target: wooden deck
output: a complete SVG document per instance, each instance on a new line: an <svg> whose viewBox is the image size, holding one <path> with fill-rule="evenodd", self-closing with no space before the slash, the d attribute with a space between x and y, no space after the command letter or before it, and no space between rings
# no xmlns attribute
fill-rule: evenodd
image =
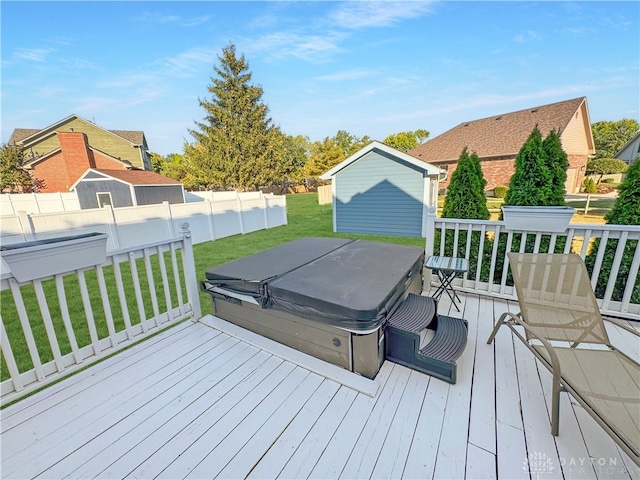
<svg viewBox="0 0 640 480"><path fill-rule="evenodd" d="M639 471L590 417L564 393L561 404L560 437L554 438L549 432L550 375L537 366L532 355L516 341L505 327L492 346L485 343L496 317L507 309L518 309L513 303L474 295L463 295L462 314L448 308L443 298L439 312L469 320L469 343L458 364L458 383L451 385L386 361L374 382L341 370L323 369L322 364L267 341L257 346L250 335L240 339L232 329L223 333L224 324L206 317L202 323L182 323L138 345L1 411L1 478L375 478L452 479L639 478ZM612 328L612 341L637 358L640 347Z"/></svg>

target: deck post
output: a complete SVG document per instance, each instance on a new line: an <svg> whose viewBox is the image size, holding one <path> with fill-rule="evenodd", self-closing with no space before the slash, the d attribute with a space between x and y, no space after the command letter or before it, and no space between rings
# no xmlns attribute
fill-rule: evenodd
<svg viewBox="0 0 640 480"><path fill-rule="evenodd" d="M429 206L427 210L425 225L425 236L426 240L425 247L425 262L428 257L433 255L435 238L435 230L436 210L436 206ZM424 274L423 290L430 289L431 285L432 273L431 269L425 269Z"/></svg>
<svg viewBox="0 0 640 480"><path fill-rule="evenodd" d="M180 233L183 238L183 264L188 300L191 305L193 316L193 321L199 321L202 316L201 311L197 280L191 235L189 228L189 223L184 222L180 226Z"/></svg>

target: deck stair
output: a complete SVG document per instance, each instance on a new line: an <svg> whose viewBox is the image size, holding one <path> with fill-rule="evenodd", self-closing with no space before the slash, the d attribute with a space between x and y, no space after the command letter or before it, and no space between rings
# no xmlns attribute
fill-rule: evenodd
<svg viewBox="0 0 640 480"><path fill-rule="evenodd" d="M466 320L437 314L437 303L433 298L414 294L410 294L389 319L385 329L386 341L386 358L391 361L455 384L457 371L456 360L463 352L467 342L468 324ZM429 342L421 348L421 334L424 335L426 329L433 330L433 335Z"/></svg>

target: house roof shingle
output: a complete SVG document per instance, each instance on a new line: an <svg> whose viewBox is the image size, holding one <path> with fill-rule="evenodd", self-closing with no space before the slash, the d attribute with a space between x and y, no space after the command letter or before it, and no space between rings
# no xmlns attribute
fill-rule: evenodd
<svg viewBox="0 0 640 480"><path fill-rule="evenodd" d="M469 151L475 151L480 158L500 156L516 156L536 124L544 136L554 129L561 134L582 104L586 101L586 96L573 99L536 107L462 123L408 152L409 154L426 162L449 161L458 159L464 147L468 147Z"/></svg>

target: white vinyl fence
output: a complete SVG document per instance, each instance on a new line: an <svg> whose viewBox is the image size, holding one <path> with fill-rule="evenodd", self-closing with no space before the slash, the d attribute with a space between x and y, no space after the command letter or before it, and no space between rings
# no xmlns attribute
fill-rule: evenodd
<svg viewBox="0 0 640 480"><path fill-rule="evenodd" d="M203 192L199 194L191 194L191 202L182 204L164 204L117 208L106 206L104 208L43 213L28 213L21 211L0 217L0 243L4 245L27 241L94 232L106 233L110 237L106 248L110 251L173 237L177 234L179 224L186 222L190 224L194 244L238 234L242 234L287 224L286 197L254 192L239 194L235 192Z"/></svg>

